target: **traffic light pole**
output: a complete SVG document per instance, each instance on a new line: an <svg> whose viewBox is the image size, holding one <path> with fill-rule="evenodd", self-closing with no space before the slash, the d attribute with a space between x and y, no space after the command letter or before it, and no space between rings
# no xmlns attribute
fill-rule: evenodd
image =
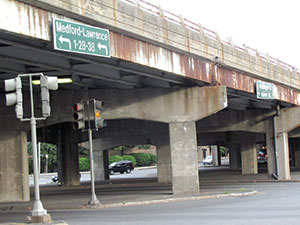
<svg viewBox="0 0 300 225"><path fill-rule="evenodd" d="M43 216L47 214L47 212L43 207L42 203L40 200L39 181L39 176L37 154L37 144L36 125L36 119L34 116L34 104L33 95L32 78L33 77L29 76L30 95L31 107L31 119L30 117L31 131L32 144L33 152L33 161L34 179L34 183L35 201L33 206L32 215L33 216Z"/></svg>
<svg viewBox="0 0 300 225"><path fill-rule="evenodd" d="M73 127L76 130L81 129L83 133L83 131L88 131L89 138L90 160L90 169L91 185L91 189L92 193L90 201L87 203L90 205L97 205L100 203L95 193L95 189L94 168L94 157L93 152L92 133L93 129L96 130L105 126L107 125L101 117L102 113L101 115L100 109L102 108L102 101L98 101L94 99L89 99L87 100L83 100L79 103L77 103L73 105L73 109L74 113L73 116L75 120ZM93 124L90 123L94 120ZM86 121L87 123L87 128L86 125Z"/></svg>
<svg viewBox="0 0 300 225"><path fill-rule="evenodd" d="M89 135L89 139L90 157L90 167L91 185L92 193L91 200L89 202L90 205L96 205L100 203L95 193L95 187L94 170L94 161L93 152L92 135L92 130L90 127L88 130Z"/></svg>
<svg viewBox="0 0 300 225"><path fill-rule="evenodd" d="M88 123L88 129L89 139L90 157L90 171L91 183L92 195L90 200L88 204L92 205L96 205L99 204L99 200L98 200L96 195L95 192L95 187L94 170L94 162L93 151L92 134L91 122L90 113L90 107L93 106L94 108L94 104L90 105L90 101L87 101Z"/></svg>
<svg viewBox="0 0 300 225"><path fill-rule="evenodd" d="M30 121L31 127L31 134L33 154L33 161L34 183L34 187L35 199L31 216L30 222L36 222L40 223L51 222L51 217L43 207L42 203L40 199L39 180L39 171L37 146L37 139L36 128L37 120L43 120L47 119L50 115L51 110L50 105L50 99L49 90L58 90L58 77L52 77L44 76L43 73L31 73L29 74L19 74L15 79L9 79L4 81L5 89L8 92L15 91L15 93L10 93L6 94L6 105L9 106L16 104L16 108L15 108L17 119L20 119L22 121ZM30 98L31 110L31 118L23 118L23 105L22 82L22 77L28 77L29 79ZM32 77L39 77L40 81L37 84L39 83L41 87L42 115L44 117L38 118L35 117L34 107L33 86L33 82Z"/></svg>

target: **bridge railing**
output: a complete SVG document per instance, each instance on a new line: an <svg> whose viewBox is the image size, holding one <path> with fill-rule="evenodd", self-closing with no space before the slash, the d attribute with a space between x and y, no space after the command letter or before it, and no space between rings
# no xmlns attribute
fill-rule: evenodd
<svg viewBox="0 0 300 225"><path fill-rule="evenodd" d="M162 9L159 5L155 5L144 0L122 0L136 6L143 10L161 17L167 20L183 26L186 28L199 33L215 40L223 44L228 45L235 48L240 51L243 51L262 60L272 64L280 67L293 73L300 75L300 70L293 66L269 55L258 51L258 50L245 45L245 43L242 47L236 45L231 41L225 41L220 38L217 32L211 30L204 27L202 27L200 23L196 23L192 21L182 17L182 15L177 15L171 12Z"/></svg>

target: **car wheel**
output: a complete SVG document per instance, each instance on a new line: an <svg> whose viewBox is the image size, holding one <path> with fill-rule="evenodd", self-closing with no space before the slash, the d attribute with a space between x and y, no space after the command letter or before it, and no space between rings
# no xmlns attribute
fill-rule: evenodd
<svg viewBox="0 0 300 225"><path fill-rule="evenodd" d="M131 171L131 169L130 168L126 168L126 170L125 170L128 175Z"/></svg>
<svg viewBox="0 0 300 225"><path fill-rule="evenodd" d="M113 169L112 171L111 169L109 172L110 175L113 175L114 173Z"/></svg>

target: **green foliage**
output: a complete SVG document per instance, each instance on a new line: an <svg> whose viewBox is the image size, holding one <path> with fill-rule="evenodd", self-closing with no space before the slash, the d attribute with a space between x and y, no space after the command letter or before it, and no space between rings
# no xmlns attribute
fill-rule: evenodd
<svg viewBox="0 0 300 225"><path fill-rule="evenodd" d="M131 154L135 157L137 165L138 166L149 166L151 161L150 156L150 154L142 153L133 153L135 154Z"/></svg>
<svg viewBox="0 0 300 225"><path fill-rule="evenodd" d="M147 144L145 145L138 145L137 147L140 149L150 149L151 145Z"/></svg>
<svg viewBox="0 0 300 225"><path fill-rule="evenodd" d="M55 171L57 162L56 151L56 145L45 143L41 143L40 146L41 152L40 150L41 167L41 171L43 171L45 170L46 162L46 155L48 155L48 172L52 172ZM32 143L30 142L29 141L27 145L29 160L28 158L29 168L29 173L33 173L33 167L32 148Z"/></svg>
<svg viewBox="0 0 300 225"><path fill-rule="evenodd" d="M225 155L225 147L221 146L220 147L220 155L224 157Z"/></svg>
<svg viewBox="0 0 300 225"><path fill-rule="evenodd" d="M128 160L132 161L133 165L136 166L136 162L137 164L135 157L131 155L125 155L124 157L123 155L123 160Z"/></svg>
<svg viewBox="0 0 300 225"><path fill-rule="evenodd" d="M119 155L113 155L109 157L109 164L113 163L114 162L122 161L123 159L123 157Z"/></svg>
<svg viewBox="0 0 300 225"><path fill-rule="evenodd" d="M148 154L150 155L150 164L154 164L157 163L157 156L152 154Z"/></svg>
<svg viewBox="0 0 300 225"><path fill-rule="evenodd" d="M115 151L122 151L128 149L128 146L119 146L112 149Z"/></svg>
<svg viewBox="0 0 300 225"><path fill-rule="evenodd" d="M89 171L90 169L90 162L89 158L84 157L80 157L82 158L79 158L79 170L82 171Z"/></svg>

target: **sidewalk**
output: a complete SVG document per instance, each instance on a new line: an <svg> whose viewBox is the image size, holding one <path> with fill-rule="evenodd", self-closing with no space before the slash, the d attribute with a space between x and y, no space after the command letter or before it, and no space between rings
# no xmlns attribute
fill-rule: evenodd
<svg viewBox="0 0 300 225"><path fill-rule="evenodd" d="M263 168L259 169L259 173L257 174L253 174L243 175L240 170L232 170L227 166L219 166L221 167L216 167L216 170L200 171L200 183L246 183L267 182L300 182L300 170L298 169L291 169L291 180L287 181L283 181L277 180L276 179L272 177L268 177L268 175L265 168Z"/></svg>

